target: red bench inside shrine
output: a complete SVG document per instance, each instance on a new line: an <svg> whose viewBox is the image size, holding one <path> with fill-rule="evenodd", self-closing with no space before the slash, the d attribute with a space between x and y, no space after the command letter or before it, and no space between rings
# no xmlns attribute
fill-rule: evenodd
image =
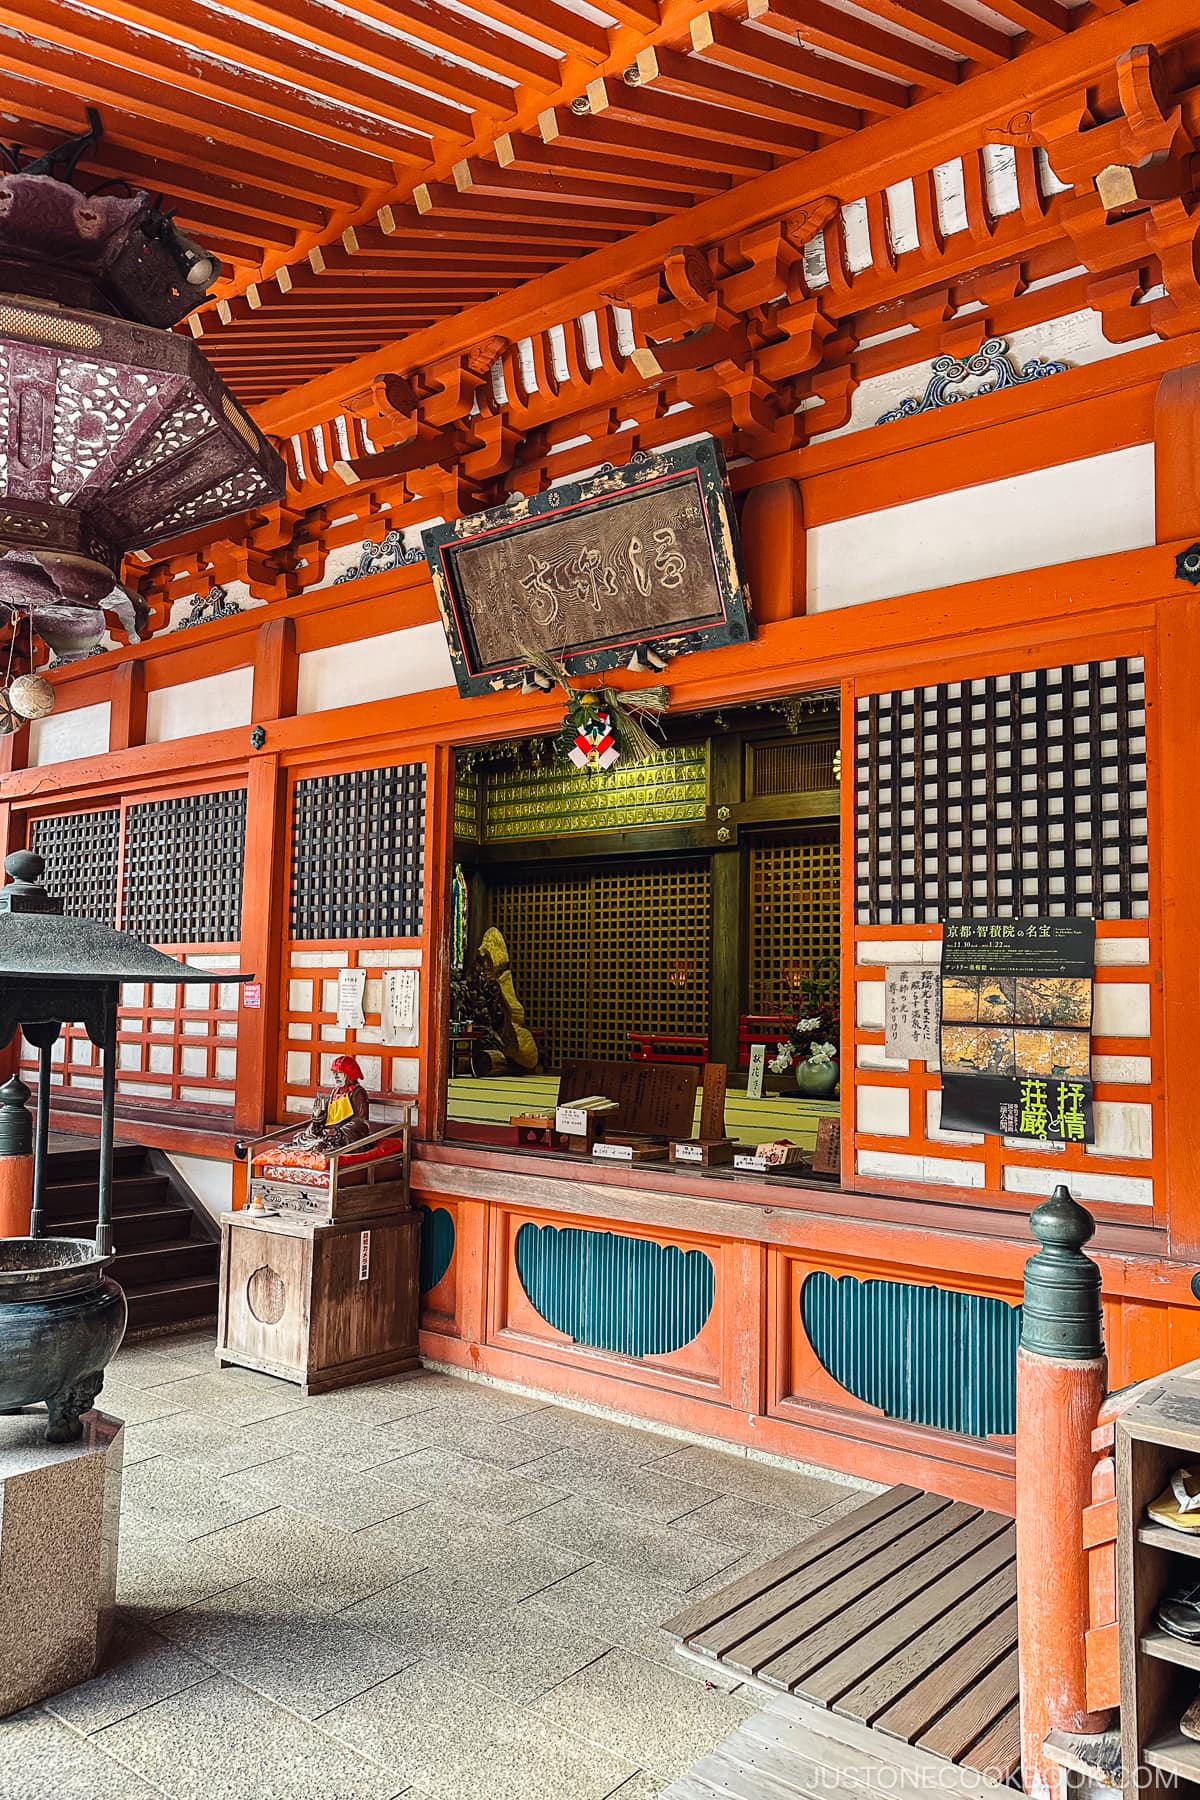
<svg viewBox="0 0 1200 1800"><path fill-rule="evenodd" d="M739 1018L738 1051L738 1067L749 1068L752 1047L760 1043L766 1045L770 1055L774 1055L780 1042L785 1041L795 1021L794 1017L786 1015L755 1015L745 1014Z"/></svg>
<svg viewBox="0 0 1200 1800"><path fill-rule="evenodd" d="M707 1037L666 1032L642 1031L630 1031L628 1035L631 1047L630 1060L636 1062L687 1064L701 1066L708 1061L709 1041Z"/></svg>

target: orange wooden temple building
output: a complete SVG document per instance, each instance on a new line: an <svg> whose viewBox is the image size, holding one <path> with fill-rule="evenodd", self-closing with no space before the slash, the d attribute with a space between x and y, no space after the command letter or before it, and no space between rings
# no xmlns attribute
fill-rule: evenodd
<svg viewBox="0 0 1200 1800"><path fill-rule="evenodd" d="M151 609L145 632L53 669L54 713L1 740L0 821L8 848L36 847L68 901L212 968L212 986L126 994L120 1045L121 1135L168 1153L215 1212L243 1195L234 1141L307 1110L339 1047L357 1055L382 1113L415 1106L414 1196L428 1212L421 1345L426 1358L745 1445L1011 1510L1014 1462L1009 1367L1031 1205L1063 1181L1096 1217L1112 1385L1138 1380L1200 1352L1200 1312L1188 1286L1200 1254L1195 746L1200 657L1200 25L1186 0L536 0L455 5L363 0L333 26L322 4L29 1L7 33L0 85L7 134L32 152L79 129L85 103L104 117L90 173L162 192L184 229L223 260L222 280L182 327L287 461L286 499L131 558L124 573ZM465 1130L447 1090L462 1085L450 1005L452 881L467 846L492 905L553 853L579 885L621 852L625 957L705 966L718 909L795 903L799 845L828 884L822 927L840 959L840 1177L833 1181L529 1153L501 1129ZM558 731L563 696L533 690L459 695L420 531L699 438L720 444L739 524L753 635L668 661L671 738L694 778L682 813L619 819L619 846L593 821L565 862L562 819L485 843L493 753ZM946 922L993 915L1094 918L1093 1142L1057 1144L943 1127L937 1061L888 1054L885 970L937 966ZM551 1305L519 1249L551 1228L698 1255L705 1305L663 1291L671 1348L617 1348L569 1285L601 1279L585 1254L561 1264ZM90 1130L98 1084L87 1040L68 1038L56 1064L56 1127ZM702 1034L733 1069L739 1021L770 1008L722 963ZM827 744L821 778L753 784L760 743L788 745ZM704 897L698 952L661 948L685 875ZM385 1031L380 984L394 968L418 972L416 1025ZM362 1026L338 1023L338 971L365 970ZM790 876L769 903L753 871L788 852ZM553 961L571 930L546 902L543 953ZM668 1283L669 1258L645 1254L638 1281ZM721 861L746 851L750 898ZM529 1023L554 1031L551 990ZM906 1384L880 1372L927 1359Z"/></svg>

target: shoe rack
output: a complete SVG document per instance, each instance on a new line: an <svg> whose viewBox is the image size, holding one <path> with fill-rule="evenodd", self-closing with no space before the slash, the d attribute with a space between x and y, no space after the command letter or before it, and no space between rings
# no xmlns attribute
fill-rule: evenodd
<svg viewBox="0 0 1200 1800"><path fill-rule="evenodd" d="M1200 1464L1200 1379L1175 1376L1154 1383L1116 1423L1118 1521L1118 1610L1123 1788L1125 1800L1146 1800L1164 1790L1183 1800L1191 1783L1200 1796L1200 1741L1185 1737L1178 1724L1183 1713L1200 1692L1200 1645L1173 1637L1154 1622L1159 1602L1179 1585L1200 1583L1200 1534L1191 1535L1149 1521L1145 1507L1165 1489L1175 1468Z"/></svg>

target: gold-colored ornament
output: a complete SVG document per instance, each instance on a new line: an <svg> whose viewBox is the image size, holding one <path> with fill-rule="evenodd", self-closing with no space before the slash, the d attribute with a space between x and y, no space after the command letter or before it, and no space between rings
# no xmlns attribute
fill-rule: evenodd
<svg viewBox="0 0 1200 1800"><path fill-rule="evenodd" d="M55 704L55 688L45 677L35 674L27 674L19 677L11 683L7 695L8 704L19 719L32 720L44 717L52 712Z"/></svg>

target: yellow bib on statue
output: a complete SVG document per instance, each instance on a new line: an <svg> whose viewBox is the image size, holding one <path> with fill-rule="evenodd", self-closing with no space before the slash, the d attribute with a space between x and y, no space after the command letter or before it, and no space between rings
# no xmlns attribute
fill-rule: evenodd
<svg viewBox="0 0 1200 1800"><path fill-rule="evenodd" d="M325 1124L327 1128L338 1125L353 1115L353 1106L349 1097L345 1095L338 1095L330 1100L326 1113Z"/></svg>

